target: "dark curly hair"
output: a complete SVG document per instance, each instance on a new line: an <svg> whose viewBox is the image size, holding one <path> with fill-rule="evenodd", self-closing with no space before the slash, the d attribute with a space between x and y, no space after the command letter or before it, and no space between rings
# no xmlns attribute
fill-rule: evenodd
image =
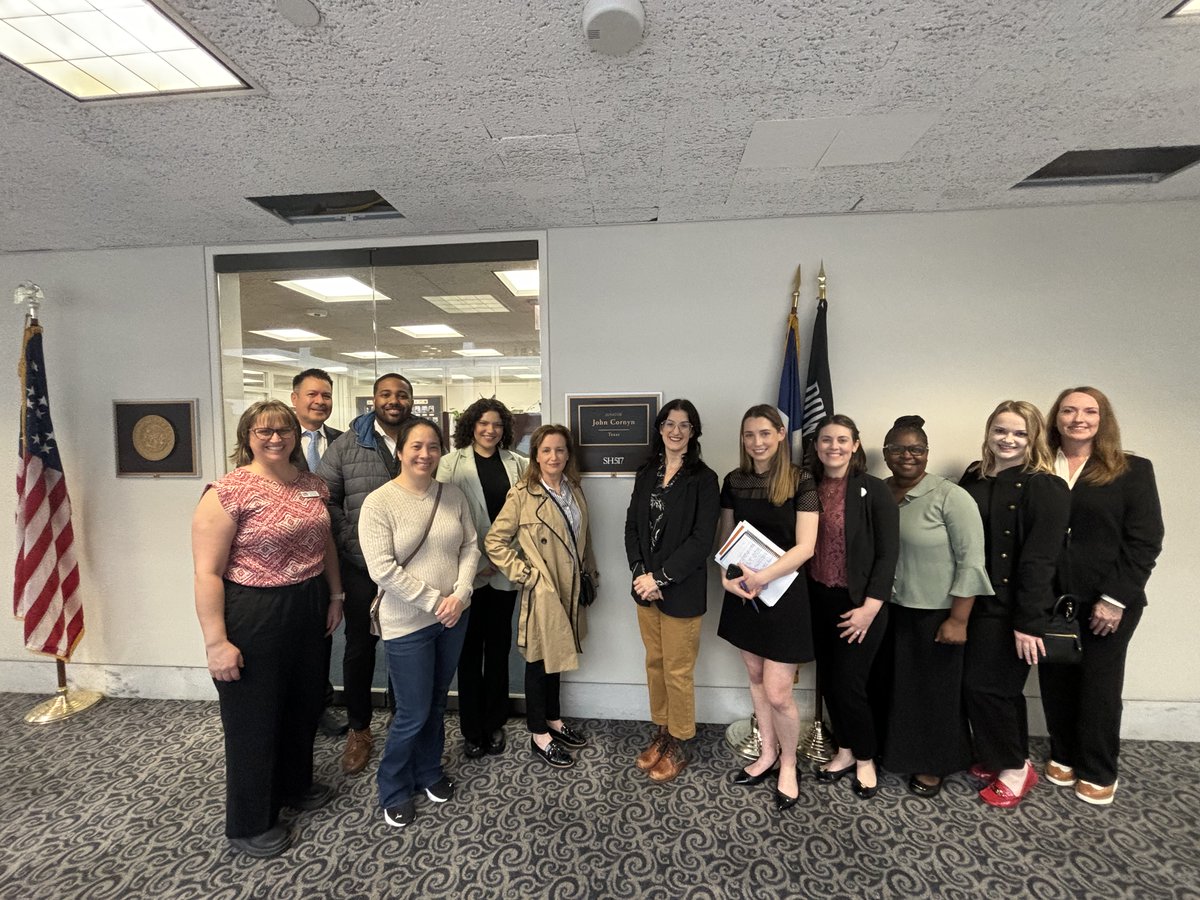
<svg viewBox="0 0 1200 900"><path fill-rule="evenodd" d="M510 449L514 440L514 418L510 410L500 401L494 398L481 398L470 405L457 420L453 436L454 448L468 447L473 444L475 427L485 412L494 411L500 416L503 432L499 445L499 449Z"/></svg>

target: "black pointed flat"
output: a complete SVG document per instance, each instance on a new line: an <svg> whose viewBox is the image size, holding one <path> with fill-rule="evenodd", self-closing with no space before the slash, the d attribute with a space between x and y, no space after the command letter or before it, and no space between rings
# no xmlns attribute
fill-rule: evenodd
<svg viewBox="0 0 1200 900"><path fill-rule="evenodd" d="M852 762L849 766L841 769L834 770L818 769L815 774L815 778L819 781L825 783L830 783L838 781L843 777L856 771L856 762Z"/></svg>
<svg viewBox="0 0 1200 900"><path fill-rule="evenodd" d="M768 778L777 775L779 770L777 759L770 768L758 775L752 775L743 768L739 767L732 775L731 782L736 785L745 786L754 786L760 784Z"/></svg>
<svg viewBox="0 0 1200 900"><path fill-rule="evenodd" d="M860 798L865 800L873 798L878 792L879 788L878 783L870 787L866 787L861 783L856 775L851 782L851 788L853 793Z"/></svg>

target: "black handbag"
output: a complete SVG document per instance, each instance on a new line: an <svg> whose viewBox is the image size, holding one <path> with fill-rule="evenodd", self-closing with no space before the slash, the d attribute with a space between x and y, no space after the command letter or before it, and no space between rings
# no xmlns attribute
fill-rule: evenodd
<svg viewBox="0 0 1200 900"><path fill-rule="evenodd" d="M1076 618L1078 607L1078 600L1073 594L1064 594L1057 599L1044 633L1043 638L1046 653L1041 662L1049 664L1077 664L1082 661L1083 651L1080 625Z"/></svg>

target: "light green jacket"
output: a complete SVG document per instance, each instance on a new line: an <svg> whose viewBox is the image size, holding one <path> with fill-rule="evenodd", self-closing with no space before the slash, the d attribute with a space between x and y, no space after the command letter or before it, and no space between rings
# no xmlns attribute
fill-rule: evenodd
<svg viewBox="0 0 1200 900"><path fill-rule="evenodd" d="M905 607L923 609L950 609L953 598L993 594L986 571L984 530L978 506L965 490L941 476L928 474L909 491L900 506L900 551L891 601Z"/></svg>

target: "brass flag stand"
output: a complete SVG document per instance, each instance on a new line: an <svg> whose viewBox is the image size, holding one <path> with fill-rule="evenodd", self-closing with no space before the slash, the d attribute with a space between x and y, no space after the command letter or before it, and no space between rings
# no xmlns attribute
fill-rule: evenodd
<svg viewBox="0 0 1200 900"><path fill-rule="evenodd" d="M66 605L78 584L71 545L73 540L65 481L47 481L46 472L53 470L61 477L61 465L50 419L38 310L45 298L41 287L29 281L19 284L13 295L15 305L27 305L25 337L18 369L21 380L22 422L20 433L21 458L18 479L18 525L20 544L16 569L14 614L25 620L25 638L27 649L55 656L58 686L55 696L36 705L24 718L28 724L44 724L60 721L94 706L104 695L92 690L69 690L65 664L82 632L82 607L77 607L69 620ZM48 620L54 623L47 634L37 629ZM58 565L70 566L64 582ZM32 616L37 616L37 625L30 624Z"/></svg>
<svg viewBox="0 0 1200 900"><path fill-rule="evenodd" d="M55 696L36 705L24 716L24 722L32 724L46 724L60 721L88 709L104 698L102 693L91 690L69 690L67 683L65 662L61 659L57 659L58 688Z"/></svg>

